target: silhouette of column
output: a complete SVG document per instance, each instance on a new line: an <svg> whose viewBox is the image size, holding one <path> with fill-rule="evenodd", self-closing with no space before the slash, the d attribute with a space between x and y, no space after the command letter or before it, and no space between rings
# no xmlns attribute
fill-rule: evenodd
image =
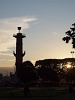
<svg viewBox="0 0 75 100"><path fill-rule="evenodd" d="M15 62L16 68L16 73L18 76L18 71L22 64L23 60L23 56L25 55L25 50L23 54L23 47L22 38L27 37L25 35L20 32L21 28L22 27L18 27L19 32L15 35L12 36L16 38L16 54L13 50L13 53L16 58L16 64Z"/></svg>

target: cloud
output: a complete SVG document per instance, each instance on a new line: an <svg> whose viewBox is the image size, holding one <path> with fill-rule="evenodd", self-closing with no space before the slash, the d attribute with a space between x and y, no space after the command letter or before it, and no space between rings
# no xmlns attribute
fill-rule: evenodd
<svg viewBox="0 0 75 100"><path fill-rule="evenodd" d="M6 52L10 50L10 48L11 48L15 46L15 38L13 38L13 34L17 33L17 27L22 27L22 29L25 29L30 28L30 27L29 23L37 20L37 18L23 17L17 17L15 18L1 19L0 20L0 52Z"/></svg>
<svg viewBox="0 0 75 100"><path fill-rule="evenodd" d="M6 53L0 53L1 56L14 56L12 54Z"/></svg>
<svg viewBox="0 0 75 100"><path fill-rule="evenodd" d="M16 60L14 59L7 59L3 58L5 59L0 59L0 61L8 61L12 62Z"/></svg>
<svg viewBox="0 0 75 100"><path fill-rule="evenodd" d="M40 20L33 23L34 25L37 24L44 23L48 21L46 20L42 20L38 19Z"/></svg>

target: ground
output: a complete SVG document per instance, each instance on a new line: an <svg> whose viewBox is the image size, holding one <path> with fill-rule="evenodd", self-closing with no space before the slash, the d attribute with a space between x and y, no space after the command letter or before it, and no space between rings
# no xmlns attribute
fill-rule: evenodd
<svg viewBox="0 0 75 100"><path fill-rule="evenodd" d="M0 100L67 100L65 99L70 100L75 100L75 88L72 94L69 93L68 88L69 87L34 87L30 88L30 92L31 96L29 97L24 97L23 92L23 88L16 88L18 89L12 88L7 88L3 87L5 88L0 88Z"/></svg>

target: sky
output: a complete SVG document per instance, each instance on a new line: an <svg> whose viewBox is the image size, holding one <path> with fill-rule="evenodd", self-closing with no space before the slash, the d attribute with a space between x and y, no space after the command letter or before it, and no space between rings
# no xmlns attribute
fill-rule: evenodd
<svg viewBox="0 0 75 100"><path fill-rule="evenodd" d="M13 36L13 34L17 34L18 32L17 27L22 27L22 28L21 32L26 35L26 38L23 38L23 51L27 52L23 59L23 61L25 61L29 60L34 64L36 60L51 59L60 59L72 57L71 51L75 51L72 48L71 40L67 45L62 39L65 35L66 37L65 32L69 30L73 23L75 23L75 0L0 0L0 67L11 67L15 65L15 58L13 54L13 51L16 51L16 40Z"/></svg>

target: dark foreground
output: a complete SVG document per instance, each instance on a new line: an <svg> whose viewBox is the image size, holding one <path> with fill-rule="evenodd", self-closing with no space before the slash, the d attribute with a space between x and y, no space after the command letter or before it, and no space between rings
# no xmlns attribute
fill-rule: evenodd
<svg viewBox="0 0 75 100"><path fill-rule="evenodd" d="M30 92L31 96L29 97L25 97L23 94L23 88L16 88L18 89L12 88L4 88L6 87L2 88L4 87L0 88L0 100L75 100L75 88L73 92L73 93L70 94L68 90L68 87L47 87L43 88L45 87L41 88L43 87L38 87L30 88Z"/></svg>

